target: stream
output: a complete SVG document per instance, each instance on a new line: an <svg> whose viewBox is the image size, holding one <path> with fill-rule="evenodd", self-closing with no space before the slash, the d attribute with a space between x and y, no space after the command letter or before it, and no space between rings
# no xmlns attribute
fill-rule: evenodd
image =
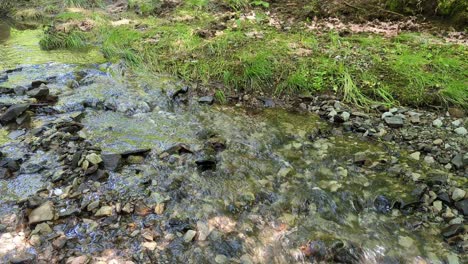
<svg viewBox="0 0 468 264"><path fill-rule="evenodd" d="M15 176L0 180L0 222L4 228L0 230L0 262L7 262L17 255L33 256L35 263L65 263L64 259L87 255L92 263L236 263L466 263L466 255L453 247L440 235L443 224L427 221L429 213L418 209L418 184L390 174L391 168L400 165L410 172L430 177L440 176L444 171L420 166L394 145L376 141L365 141L351 133L334 134L332 125L312 114L294 113L275 108L256 109L200 103L185 85L172 77L130 72L121 64L106 63L97 49L80 52L60 51L42 51L38 45L41 29L18 30L0 21L0 87L11 89L30 86L33 81L42 80L56 101L35 108L27 125L4 125L0 130L1 154L9 159L18 161L20 168ZM53 202L55 216L46 222L49 229L37 231L37 224L27 224L27 213L47 201ZM40 105L25 94L8 93L0 95L0 105L7 106L24 103ZM119 166L103 167L107 161L119 162ZM79 127L79 131L58 129L65 126ZM64 162L77 156L75 167ZM467 223L463 216L454 217L463 225ZM66 242L57 247L55 243L60 238ZM93 167L93 158L99 159Z"/></svg>

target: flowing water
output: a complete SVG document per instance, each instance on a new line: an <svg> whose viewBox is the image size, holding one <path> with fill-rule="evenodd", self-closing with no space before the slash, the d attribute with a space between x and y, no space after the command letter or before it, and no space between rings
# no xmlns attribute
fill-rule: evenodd
<svg viewBox="0 0 468 264"><path fill-rule="evenodd" d="M392 201L411 200L412 185L386 173L393 164L407 164L411 170L424 174L429 172L409 162L396 151L383 144L365 142L352 135L332 135L330 126L313 115L292 113L277 109L257 111L225 106L205 106L191 100L187 103L177 103L167 96L167 91L180 89L182 84L163 76L134 75L130 78L119 74L114 65L90 65L102 61L96 53L44 52L37 46L40 30L17 31L0 22L0 51L2 55L1 70L23 66L22 70L11 74L0 86L13 87L38 79L55 80L48 86L60 99L54 107L60 114L34 116L33 128L80 111L85 112L81 134L105 153L127 153L142 149L152 149L143 161L126 165L120 170L111 173L106 181L89 189L82 199L97 199L110 204L123 204L133 201L159 205L164 203L164 212L159 214L118 216L102 221L71 217L60 220L53 230L64 232L70 241L65 247L67 251L98 256L111 249L124 259L151 260L163 263L212 263L225 261L235 263L297 263L314 261L299 250L310 241L319 252L313 254L318 261L320 254L335 254L332 258L323 258L325 262L362 263L426 263L443 263L446 259L464 261L441 238L438 224L420 225L424 213L404 212L392 207ZM39 173L32 169L11 180L0 180L0 212L9 213L4 207L14 201L25 199L48 184L45 173L54 173L61 170L55 153L36 152L30 154L30 164L40 164L46 169ZM143 256L140 236L134 236L130 225L153 230L158 234L154 255ZM3 129L0 134L1 151L10 156L28 153L21 142L11 138L11 132ZM373 165L368 169L353 164L353 154L366 150ZM182 143L189 150L164 157L159 155L170 147ZM193 242L184 241L185 232L192 229L207 237ZM215 168L200 169L196 161L213 161ZM63 210L78 207L80 201L69 200ZM3 104L23 98L0 97ZM66 85L75 79L81 85L73 89Z"/></svg>

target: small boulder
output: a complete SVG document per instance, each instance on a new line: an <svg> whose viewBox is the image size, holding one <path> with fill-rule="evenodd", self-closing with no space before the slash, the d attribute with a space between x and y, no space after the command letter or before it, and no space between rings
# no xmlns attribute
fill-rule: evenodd
<svg viewBox="0 0 468 264"><path fill-rule="evenodd" d="M184 236L184 242L187 243L191 242L194 238L196 236L197 232L193 230L188 230Z"/></svg>

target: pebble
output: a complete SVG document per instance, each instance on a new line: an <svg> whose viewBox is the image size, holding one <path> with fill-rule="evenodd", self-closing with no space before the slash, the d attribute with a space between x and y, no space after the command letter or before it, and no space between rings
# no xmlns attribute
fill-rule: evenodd
<svg viewBox="0 0 468 264"><path fill-rule="evenodd" d="M442 139L437 139L433 141L433 144L436 145L440 145L444 142L443 141Z"/></svg>
<svg viewBox="0 0 468 264"><path fill-rule="evenodd" d="M460 126L462 122L460 121L462 120L458 119L450 123L453 125L453 126L458 127Z"/></svg>
<svg viewBox="0 0 468 264"><path fill-rule="evenodd" d="M425 156L424 161L428 164L433 164L435 161L433 157L431 156Z"/></svg>

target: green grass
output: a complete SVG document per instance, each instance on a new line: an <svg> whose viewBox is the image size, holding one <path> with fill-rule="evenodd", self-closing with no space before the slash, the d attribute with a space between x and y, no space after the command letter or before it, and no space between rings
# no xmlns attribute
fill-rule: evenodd
<svg viewBox="0 0 468 264"><path fill-rule="evenodd" d="M225 29L218 35L207 38L200 37L197 33L200 29L209 29L217 21L210 9L214 2L206 0L189 0L173 11L171 17L191 17L188 21L169 20L163 17L146 16L140 17L131 12L123 15L146 26L142 31L133 25L111 27L108 22L112 18L95 13L91 16L97 25L91 32L72 31L69 35L53 32L45 35L41 43L44 49L67 48L77 49L92 45L98 46L107 59L114 62L123 59L135 68L142 67L153 72L173 74L184 80L208 85L221 82L225 88L216 91L217 95L224 98L233 91L262 92L275 95L294 94L312 94L322 92L333 92L339 94L349 103L364 107L374 104L394 105L401 104L417 106L452 104L468 108L468 66L464 59L468 54L465 46L443 43L436 37L414 33L403 34L392 39L370 34L357 34L343 37L332 31L319 34L296 29L286 32L265 25L264 20L236 20L236 28ZM84 19L84 15L64 12L58 15L56 21L78 20ZM130 8L141 8L142 3L157 8L158 1L130 1ZM233 6L251 5L252 1L229 2ZM257 9L258 14L263 13Z"/></svg>

